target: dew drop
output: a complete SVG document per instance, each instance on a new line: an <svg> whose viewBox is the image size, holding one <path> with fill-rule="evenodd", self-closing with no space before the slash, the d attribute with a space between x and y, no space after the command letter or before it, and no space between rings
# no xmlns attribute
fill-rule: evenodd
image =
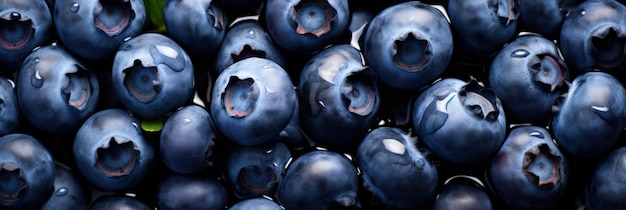
<svg viewBox="0 0 626 210"><path fill-rule="evenodd" d="M586 11L584 9L582 12L581 10L581 14L583 17L586 13Z"/></svg>
<svg viewBox="0 0 626 210"><path fill-rule="evenodd" d="M40 61L40 59L39 58L35 58L34 62L37 63L41 62Z"/></svg>
<svg viewBox="0 0 626 210"><path fill-rule="evenodd" d="M256 36L255 32L252 30L251 29L248 33L248 35L246 37L254 39Z"/></svg>
<svg viewBox="0 0 626 210"><path fill-rule="evenodd" d="M42 78L39 72L40 71L35 71L35 77L37 80L41 80Z"/></svg>
<svg viewBox="0 0 626 210"><path fill-rule="evenodd" d="M124 42L125 42L129 41L132 37L129 36L129 37L124 38L123 41Z"/></svg>
<svg viewBox="0 0 626 210"><path fill-rule="evenodd" d="M67 195L69 192L69 191L66 187L62 187L58 189L57 189L55 193L56 194L54 195L59 197Z"/></svg>
<svg viewBox="0 0 626 210"><path fill-rule="evenodd" d="M189 124L191 121L191 119L185 118L184 120L183 118L184 124Z"/></svg>
<svg viewBox="0 0 626 210"><path fill-rule="evenodd" d="M70 10L73 13L77 13L79 11L80 7L79 3L77 2L75 2L71 5Z"/></svg>
<svg viewBox="0 0 626 210"><path fill-rule="evenodd" d="M513 52L512 52L511 56L514 57L521 58L526 57L531 54L529 53L531 52L526 51L528 50L521 49L520 50L516 50Z"/></svg>

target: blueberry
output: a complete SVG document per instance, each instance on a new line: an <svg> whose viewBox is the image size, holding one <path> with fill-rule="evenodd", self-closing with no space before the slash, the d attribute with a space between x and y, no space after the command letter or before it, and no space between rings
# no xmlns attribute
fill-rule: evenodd
<svg viewBox="0 0 626 210"><path fill-rule="evenodd" d="M335 45L321 51L312 57L305 65L300 75L300 81L298 87L298 95L300 110L301 127L314 141L325 146L338 148L356 145L366 134L368 130L375 122L380 103L380 98L377 86L377 77L371 70L363 65L361 56L358 50L348 45Z"/></svg>
<svg viewBox="0 0 626 210"><path fill-rule="evenodd" d="M214 74L217 75L229 66L237 62L246 58L253 57L265 58L273 61L283 67L287 67L287 59L284 51L278 46L274 42L257 20L242 20L242 21L235 23L228 30L221 45L215 54L215 63Z"/></svg>
<svg viewBox="0 0 626 210"><path fill-rule="evenodd" d="M146 12L143 1L139 0L55 0L54 11L54 20L59 39L71 52L88 59L95 60L107 60L112 58L121 43L128 37L138 36L141 33L146 21Z"/></svg>
<svg viewBox="0 0 626 210"><path fill-rule="evenodd" d="M449 210L476 209L489 210L493 209L493 205L489 196L485 190L483 183L475 177L460 175L452 177L446 181L441 191L433 205L433 210Z"/></svg>
<svg viewBox="0 0 626 210"><path fill-rule="evenodd" d="M15 132L19 127L22 121L22 117L20 114L16 93L15 87L15 83L4 76L0 76L0 136L6 135Z"/></svg>
<svg viewBox="0 0 626 210"><path fill-rule="evenodd" d="M53 184L55 179L55 169L54 160L50 152L31 135L19 133L14 133L0 137L0 209L33 209L45 201L52 192L54 188Z"/></svg>
<svg viewBox="0 0 626 210"><path fill-rule="evenodd" d="M223 209L227 203L227 192L225 187L218 181L208 177L195 175L187 175L171 174L159 183L157 191L157 208L164 210L191 209L201 209L214 210Z"/></svg>
<svg viewBox="0 0 626 210"><path fill-rule="evenodd" d="M338 153L330 151L316 150L304 154L295 159L288 167L276 194L279 201L286 209L300 209L304 210L315 209L325 209L335 207L351 207L357 205L358 178L356 168L349 159Z"/></svg>
<svg viewBox="0 0 626 210"><path fill-rule="evenodd" d="M194 86L194 67L188 54L173 40L163 35L154 33L144 33L122 43L114 59L112 76L113 86L125 107L138 116L144 118L158 118L182 106L192 98Z"/></svg>
<svg viewBox="0 0 626 210"><path fill-rule="evenodd" d="M450 25L443 13L430 5L414 1L394 5L385 9L374 17L369 24L364 36L363 53L368 64L376 74L378 74L382 83L395 89L405 91L415 91L427 85L441 75L448 66L452 56L453 48L453 43Z"/></svg>
<svg viewBox="0 0 626 210"><path fill-rule="evenodd" d="M348 26L350 13L347 0L274 0L266 2L264 14L264 18L268 33L279 46L290 53L299 54L308 54L312 53L338 41L346 30Z"/></svg>
<svg viewBox="0 0 626 210"><path fill-rule="evenodd" d="M148 210L152 209L149 206L135 198L123 195L106 195L99 198L93 202L89 209L92 210L110 210L114 209L135 210Z"/></svg>
<svg viewBox="0 0 626 210"><path fill-rule="evenodd" d="M518 9L517 0L477 0L473 1L459 0L449 0L446 6L454 35L455 47L462 51L467 52L473 55L484 56L490 56L496 53L508 42L515 36L518 22L519 11Z"/></svg>
<svg viewBox="0 0 626 210"><path fill-rule="evenodd" d="M616 70L620 70L626 67L626 55L625 51L626 37L626 7L622 4L613 0L589 0L581 3L568 15L563 24L559 44L565 59L568 63L568 66L577 71L589 71L595 69L599 69L607 71Z"/></svg>
<svg viewBox="0 0 626 210"><path fill-rule="evenodd" d="M420 138L422 143L441 159L454 164L472 164L491 158L498 150L504 141L506 130L506 120L500 100L491 89L483 87L473 78L469 83L455 78L446 78L434 84L420 94L413 106L413 127Z"/></svg>
<svg viewBox="0 0 626 210"><path fill-rule="evenodd" d="M254 146L241 146L235 145L228 154L225 165L225 172L228 182L232 188L235 195L240 198L249 198L264 195L272 195L281 181L284 169L291 156L289 149L284 144L277 142Z"/></svg>
<svg viewBox="0 0 626 210"><path fill-rule="evenodd" d="M626 176L626 147L620 147L610 152L604 157L600 159L586 188L586 198L587 204L590 209L622 209L626 208L626 202L623 198L624 193L626 193L626 186L623 181Z"/></svg>
<svg viewBox="0 0 626 210"><path fill-rule="evenodd" d="M273 61L262 58L252 57L240 61L230 66L221 73L216 80L212 90L210 111L217 129L229 139L238 144L247 146L258 145L271 141L288 125L295 111L297 98L294 86L285 70Z"/></svg>
<svg viewBox="0 0 626 210"><path fill-rule="evenodd" d="M569 79L569 72L565 63L561 58L556 44L548 39L535 35L526 35L518 37L513 41L505 46L495 57L492 62L488 75L489 79L489 86L497 95L501 99L509 120L517 122L528 122L532 123L543 122L552 118L552 107L565 88L564 83Z"/></svg>
<svg viewBox="0 0 626 210"><path fill-rule="evenodd" d="M99 99L99 83L95 71L85 65L62 47L57 45L49 45L40 48L31 53L25 60L18 73L17 84L17 100L21 111L25 119L38 129L48 133L60 134L75 131L89 116L95 112Z"/></svg>
<svg viewBox="0 0 626 210"><path fill-rule="evenodd" d="M283 208L275 202L271 200L261 197L257 197L255 198L251 198L239 201L229 208L227 209L232 210L247 210L251 209L260 210L282 210Z"/></svg>
<svg viewBox="0 0 626 210"><path fill-rule="evenodd" d="M36 0L5 0L0 3L1 8L0 15L0 70L11 73L17 70L21 64L21 61L35 48L45 43L52 36L53 30L53 23L49 7L44 1Z"/></svg>
<svg viewBox="0 0 626 210"><path fill-rule="evenodd" d="M614 77L609 74L601 72L588 72L575 78L557 114L555 115L551 124L552 131L557 142L564 152L579 158L590 158L597 157L609 151L612 146L617 142L625 126L626 120L626 90L620 82Z"/></svg>
<svg viewBox="0 0 626 210"><path fill-rule="evenodd" d="M560 34L563 23L565 19L574 8L585 0L518 0L519 18L519 27L524 30L527 30L538 33L550 39L558 39Z"/></svg>
<svg viewBox="0 0 626 210"><path fill-rule="evenodd" d="M139 126L139 121L133 117L126 111L119 109L107 109L98 112L89 117L80 128L76 134L73 145L73 152L77 167L83 176L94 186L107 191L119 191L131 188L141 182L148 174L155 160L154 148L145 139Z"/></svg>
<svg viewBox="0 0 626 210"><path fill-rule="evenodd" d="M370 131L358 147L356 159L358 166L361 170L365 188L372 192L386 206L395 209L416 209L426 207L434 201L437 194L438 186L438 173L434 164L426 158L426 153L416 147L417 138L411 136L398 128L386 127L380 127Z"/></svg>
<svg viewBox="0 0 626 210"><path fill-rule="evenodd" d="M216 132L210 115L204 108L196 105L189 105L175 112L165 120L163 128L160 134L160 153L163 163L171 170L178 173L185 174L196 173L214 164L211 159L214 153L213 148L215 144Z"/></svg>
<svg viewBox="0 0 626 210"><path fill-rule="evenodd" d="M66 166L57 163L55 168L54 191L45 203L41 207L42 210L67 209L70 210L82 210L87 209L90 202L89 192L87 189L78 178L71 169Z"/></svg>
<svg viewBox="0 0 626 210"><path fill-rule="evenodd" d="M507 204L517 209L545 209L551 207L563 196L569 177L569 163L554 143L550 134L544 127L530 126L520 126L512 129L506 140L496 155L492 160L487 170L489 183L495 194Z"/></svg>
<svg viewBox="0 0 626 210"><path fill-rule="evenodd" d="M167 0L164 7L163 16L164 23L167 29L167 34L191 54L194 55L207 55L211 54L220 46L225 35L227 22L226 17L223 13L220 1L204 0Z"/></svg>

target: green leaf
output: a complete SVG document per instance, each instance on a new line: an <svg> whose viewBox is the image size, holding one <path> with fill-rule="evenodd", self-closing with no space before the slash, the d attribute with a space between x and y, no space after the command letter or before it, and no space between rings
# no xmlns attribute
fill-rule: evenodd
<svg viewBox="0 0 626 210"><path fill-rule="evenodd" d="M167 30L166 29L163 18L163 14L165 2L167 0L144 0L144 5L145 5L148 17L151 22L155 27L155 31L158 32L164 32Z"/></svg>
<svg viewBox="0 0 626 210"><path fill-rule="evenodd" d="M164 125L164 119L158 118L156 119L143 119L141 122L141 127L143 131L150 132L157 132L161 131Z"/></svg>

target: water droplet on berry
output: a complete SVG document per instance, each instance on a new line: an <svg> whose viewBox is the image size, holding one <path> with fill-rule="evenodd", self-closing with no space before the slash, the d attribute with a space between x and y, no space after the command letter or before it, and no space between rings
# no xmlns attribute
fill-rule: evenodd
<svg viewBox="0 0 626 210"><path fill-rule="evenodd" d="M72 13L77 13L79 11L80 7L80 5L76 2L75 2L71 5L70 10Z"/></svg>
<svg viewBox="0 0 626 210"><path fill-rule="evenodd" d="M66 187L62 187L58 189L57 189L55 193L56 194L54 195L59 197L67 195L69 192L69 191Z"/></svg>

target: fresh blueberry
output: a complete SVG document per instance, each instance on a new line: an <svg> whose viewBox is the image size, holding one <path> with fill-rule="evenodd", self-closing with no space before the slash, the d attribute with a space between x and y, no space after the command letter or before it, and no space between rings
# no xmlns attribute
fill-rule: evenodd
<svg viewBox="0 0 626 210"><path fill-rule="evenodd" d="M458 175L453 177L446 181L441 192L437 198L433 205L433 210L467 210L474 209L489 210L493 209L493 205L489 196L485 190L483 183L475 177L470 177L462 175Z"/></svg>
<svg viewBox="0 0 626 210"><path fill-rule="evenodd" d="M122 43L114 59L112 76L113 86L125 107L138 116L144 118L158 118L182 106L192 98L194 87L194 67L188 54L173 40L163 35L154 33L145 33Z"/></svg>
<svg viewBox="0 0 626 210"><path fill-rule="evenodd" d="M398 128L386 127L380 127L369 132L358 148L357 152L356 161L362 173L365 188L372 192L386 206L395 209L417 209L426 207L434 201L437 194L439 183L438 173L434 164L426 158L426 153L415 146L417 142L417 138L411 136Z"/></svg>
<svg viewBox="0 0 626 210"><path fill-rule="evenodd" d="M15 83L4 76L0 76L0 136L6 135L12 133L18 129L22 121L22 117L20 114L16 93L15 87Z"/></svg>
<svg viewBox="0 0 626 210"><path fill-rule="evenodd" d="M139 126L139 121L133 117L126 111L119 109L107 109L98 112L89 117L80 128L76 134L73 145L73 149L74 159L79 170L89 183L103 190L110 191L118 191L128 189L140 183L148 174L155 160L154 148L146 141Z"/></svg>
<svg viewBox="0 0 626 210"><path fill-rule="evenodd" d="M0 70L11 73L18 70L22 60L35 48L45 43L52 35L53 23L49 8L45 1L37 0L5 0L0 3L1 10L0 15Z"/></svg>
<svg viewBox="0 0 626 210"><path fill-rule="evenodd" d="M617 142L626 124L626 90L620 82L614 77L607 73L599 72L588 72L575 78L567 94L551 124L552 131L557 142L564 152L579 158L588 158L597 157L609 151L612 146Z"/></svg>
<svg viewBox="0 0 626 210"><path fill-rule="evenodd" d="M569 77L569 72L565 63L561 58L557 47L555 43L545 38L535 35L525 35L518 37L513 41L505 46L496 56L493 60L488 74L489 80L489 86L497 95L502 101L506 113L509 120L517 122L528 123L532 123L543 122L552 118L553 114L552 108L555 104L557 99L565 89L564 84Z"/></svg>
<svg viewBox="0 0 626 210"><path fill-rule="evenodd" d="M358 145L369 129L375 122L380 102L376 75L368 68L363 65L361 55L357 49L348 45L335 45L321 51L313 56L305 65L300 75L300 81L298 87L298 95L300 110L301 127L314 141L325 146L338 148Z"/></svg>
<svg viewBox="0 0 626 210"><path fill-rule="evenodd" d="M365 32L363 51L365 59L374 72L378 74L382 83L395 89L406 91L415 91L430 83L442 74L447 67L451 59L453 50L453 40L450 25L442 12L430 5L414 1L394 5L385 9L373 18Z"/></svg>
<svg viewBox="0 0 626 210"><path fill-rule="evenodd" d="M490 56L496 53L508 42L515 36L517 28L519 14L517 0L476 0L472 1L462 0L448 0L446 7L450 20L454 37L455 47L461 51L480 56Z"/></svg>
<svg viewBox="0 0 626 210"><path fill-rule="evenodd" d="M38 140L28 134L14 133L0 137L0 209L33 209L45 201L54 189L53 185L55 178L55 165L54 160L51 154Z"/></svg>
<svg viewBox="0 0 626 210"><path fill-rule="evenodd" d="M569 67L578 71L589 71L593 69L599 69L608 71L615 70L620 70L626 67L626 55L625 51L626 43L626 7L622 4L613 0L589 0L581 3L568 15L563 24L559 43L564 57L567 62Z"/></svg>
<svg viewBox="0 0 626 210"><path fill-rule="evenodd" d="M563 196L568 182L569 170L569 164L566 158L562 154L554 143L550 134L545 128L536 126L520 126L512 129L507 139L489 165L487 174L490 186L498 197L504 201L508 205L517 209L545 209L551 207Z"/></svg>
<svg viewBox="0 0 626 210"><path fill-rule="evenodd" d="M338 41L346 30L349 23L350 12L347 0L272 0L266 2L264 14L265 24L268 32L276 43L282 48L291 53L298 54L308 54L312 53Z"/></svg>
<svg viewBox="0 0 626 210"><path fill-rule="evenodd" d="M228 183L232 186L234 194L240 198L250 198L265 195L272 195L281 181L284 169L291 156L289 149L283 143L276 142L255 146L243 146L235 145L228 154L225 166L225 170Z"/></svg>
<svg viewBox="0 0 626 210"><path fill-rule="evenodd" d="M285 54L274 42L257 20L241 20L229 28L220 47L215 54L215 63L214 74L218 75L225 69L232 64L249 57L256 57L265 58L273 61L285 68L287 64L287 59Z"/></svg>
<svg viewBox="0 0 626 210"><path fill-rule="evenodd" d="M304 154L295 159L287 169L283 180L280 184L277 193L277 197L280 203L287 209L300 209L304 210L321 209L326 209L336 207L352 207L357 205L358 177L356 168L348 158L336 152L320 150L316 150Z"/></svg>
<svg viewBox="0 0 626 210"><path fill-rule="evenodd" d="M626 192L626 185L623 181L626 177L626 147L622 147L610 152L600 160L595 169L586 189L586 201L589 209L622 209L626 208L626 200L623 199L623 196Z"/></svg>
<svg viewBox="0 0 626 210"><path fill-rule="evenodd" d="M36 50L26 57L18 73L17 84L17 100L21 111L25 119L38 129L48 133L61 134L77 130L85 120L95 112L99 99L99 83L95 71L85 66L76 58L62 47L57 45L47 45Z"/></svg>
<svg viewBox="0 0 626 210"><path fill-rule="evenodd" d="M116 209L121 210L152 210L149 206L133 197L131 197L124 195L105 195L95 200L92 204L89 209L92 210L112 210Z"/></svg>
<svg viewBox="0 0 626 210"><path fill-rule="evenodd" d="M431 86L419 95L413 106L413 126L422 143L441 159L454 164L474 164L494 156L504 141L506 133L506 120L500 100L491 89L483 87L473 78L469 83L455 78L448 78L440 81Z"/></svg>
<svg viewBox="0 0 626 210"><path fill-rule="evenodd" d="M585 0L518 0L519 18L519 26L522 30L526 30L540 34L550 39L558 39L565 19L574 8Z"/></svg>
<svg viewBox="0 0 626 210"><path fill-rule="evenodd" d="M242 200L236 203L227 210L247 210L251 209L258 210L283 210L283 208L275 202L271 200L261 197L256 197L258 198L253 198Z"/></svg>
<svg viewBox="0 0 626 210"><path fill-rule="evenodd" d="M185 49L192 55L207 55L211 54L220 46L225 35L227 22L226 17L222 11L222 7L220 1L204 0L166 0L164 8L163 17L164 23L167 29L167 34Z"/></svg>
<svg viewBox="0 0 626 210"><path fill-rule="evenodd" d="M64 209L71 210L83 210L87 209L90 202L90 197L86 187L82 185L77 176L66 166L57 163L55 168L54 191L47 201L42 205L41 210L47 210Z"/></svg>
<svg viewBox="0 0 626 210"><path fill-rule="evenodd" d="M216 134L214 126L210 115L204 108L196 105L189 105L175 112L165 120L163 128L160 134L160 154L165 165L171 170L178 173L185 174L195 173L200 171L213 165L212 161L214 141Z"/></svg>
<svg viewBox="0 0 626 210"><path fill-rule="evenodd" d="M297 98L294 86L285 70L273 61L262 58L252 57L240 61L230 66L221 73L216 80L212 90L210 112L214 120L217 129L229 139L238 144L248 146L259 145L270 141L276 137L290 122L296 109Z"/></svg>
<svg viewBox="0 0 626 210"><path fill-rule="evenodd" d="M165 178L161 183L160 181L157 191L157 208L163 210L194 209L200 209L215 210L222 209L226 206L228 197L226 189L220 182L211 178L205 176L172 174Z"/></svg>
<svg viewBox="0 0 626 210"><path fill-rule="evenodd" d="M146 21L146 11L142 0L55 0L54 13L53 17L59 39L71 52L88 59L95 60L107 60L112 58L121 43L128 37L138 36L141 33Z"/></svg>

